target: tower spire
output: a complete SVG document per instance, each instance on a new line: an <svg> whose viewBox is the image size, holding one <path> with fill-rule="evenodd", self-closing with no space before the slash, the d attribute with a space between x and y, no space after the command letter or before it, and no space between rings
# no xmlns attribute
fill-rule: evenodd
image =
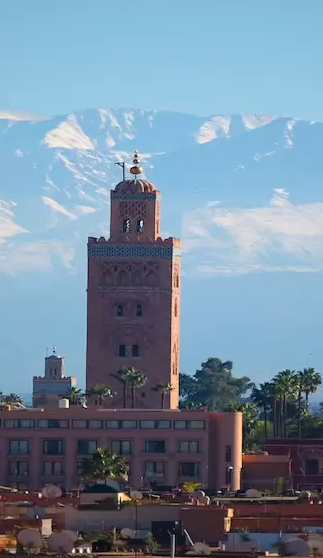
<svg viewBox="0 0 323 558"><path fill-rule="evenodd" d="M135 165L130 168L130 173L134 175L135 175L135 179L136 179L138 175L142 173L143 171L142 167L140 165L140 159L138 151L136 150L133 157L133 165Z"/></svg>

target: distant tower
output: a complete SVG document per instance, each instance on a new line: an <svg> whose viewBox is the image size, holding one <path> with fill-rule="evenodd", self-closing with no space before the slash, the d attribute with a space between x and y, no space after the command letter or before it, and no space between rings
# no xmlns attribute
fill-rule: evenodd
<svg viewBox="0 0 323 558"><path fill-rule="evenodd" d="M52 353L50 356L45 357L45 372L44 376L33 376L33 406L48 405L56 405L59 399L67 396L71 388L76 386L76 379L73 377L65 377L65 358L56 354L56 348L54 345Z"/></svg>
<svg viewBox="0 0 323 558"><path fill-rule="evenodd" d="M112 375L121 367L134 367L144 372L148 379L147 384L137 392L136 407L160 409L162 396L151 389L158 383L171 383L172 389L165 399L165 408L178 408L179 396L179 346L180 324L179 314L180 304L180 240L173 238L162 240L160 236L160 194L152 183L140 177L141 171L139 156L136 151L130 171L132 177L117 184L111 192L110 239L89 237L88 242L87 336L87 363L86 376L87 388L99 383L107 384L117 391L117 396L112 404L116 407L123 407L122 386Z"/></svg>

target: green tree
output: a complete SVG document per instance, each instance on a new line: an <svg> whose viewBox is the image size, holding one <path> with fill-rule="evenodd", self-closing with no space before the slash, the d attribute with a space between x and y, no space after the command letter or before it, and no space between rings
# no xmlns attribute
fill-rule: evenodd
<svg viewBox="0 0 323 558"><path fill-rule="evenodd" d="M222 361L217 358L209 358L206 362L202 363L201 369L197 370L192 378L186 375L180 375L180 389L181 397L185 400L200 404L212 411L220 411L226 409L238 399L241 395L245 394L255 386L248 377L244 377L238 378L234 377L232 372L233 366L231 361Z"/></svg>
<svg viewBox="0 0 323 558"><path fill-rule="evenodd" d="M165 401L166 395L170 394L170 393L173 389L172 385L168 382L164 382L166 383L158 383L154 386L152 388L153 391L160 393L161 397L161 408L164 409L165 405Z"/></svg>
<svg viewBox="0 0 323 558"><path fill-rule="evenodd" d="M132 367L122 367L118 369L116 374L111 374L111 377L112 376L118 380L122 385L123 389L123 406L125 409L128 408L128 393L129 387L131 383L131 377L136 373L136 369Z"/></svg>
<svg viewBox="0 0 323 558"><path fill-rule="evenodd" d="M273 392L272 385L270 382L260 383L259 388L255 387L253 388L251 396L252 400L263 414L264 424L264 429L265 439L268 435L268 414L272 408L273 400Z"/></svg>
<svg viewBox="0 0 323 558"><path fill-rule="evenodd" d="M129 378L129 383L131 390L131 401L133 410L135 408L136 396L136 391L141 388L144 387L147 381L147 378L145 374L139 370L133 368Z"/></svg>
<svg viewBox="0 0 323 558"><path fill-rule="evenodd" d="M308 408L309 398L309 394L314 394L322 383L322 378L319 372L318 372L312 367L308 368L303 368L303 390L305 394L306 407Z"/></svg>
<svg viewBox="0 0 323 558"><path fill-rule="evenodd" d="M249 450L249 443L250 439L255 432L257 428L258 422L258 410L255 404L249 403L237 403L230 406L229 411L234 411L242 413L243 425L243 451Z"/></svg>
<svg viewBox="0 0 323 558"><path fill-rule="evenodd" d="M95 405L99 406L101 407L104 403L105 401L110 399L114 397L115 393L108 386L104 384L97 384L88 389L86 395L88 398L93 399Z"/></svg>
<svg viewBox="0 0 323 558"><path fill-rule="evenodd" d="M287 402L291 399L296 399L298 391L297 382L297 376L295 371L287 369L280 372L276 375L274 379L275 387L275 391L280 403L279 405L280 417L280 436L284 438L288 437L287 422Z"/></svg>
<svg viewBox="0 0 323 558"><path fill-rule="evenodd" d="M5 404L9 405L22 404L22 398L18 395L14 393L9 393L11 394L3 395L2 396L2 402Z"/></svg>
<svg viewBox="0 0 323 558"><path fill-rule="evenodd" d="M128 480L128 467L123 457L114 453L111 451L103 447L99 447L89 458L84 458L82 466L83 464L82 479L92 482L97 481L104 481L108 479L121 479Z"/></svg>
<svg viewBox="0 0 323 558"><path fill-rule="evenodd" d="M81 389L79 389L75 387L71 387L69 391L67 396L69 400L71 406L75 405L79 405L83 402L84 396L84 394Z"/></svg>

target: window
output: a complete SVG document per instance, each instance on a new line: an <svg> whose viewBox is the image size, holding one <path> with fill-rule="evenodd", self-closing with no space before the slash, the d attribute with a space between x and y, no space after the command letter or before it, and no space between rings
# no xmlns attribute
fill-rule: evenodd
<svg viewBox="0 0 323 558"><path fill-rule="evenodd" d="M157 420L156 423L155 427L158 429L170 429L171 427L171 421L167 420Z"/></svg>
<svg viewBox="0 0 323 558"><path fill-rule="evenodd" d="M27 461L13 461L9 462L9 475L12 476L27 476L29 473L29 462Z"/></svg>
<svg viewBox="0 0 323 558"><path fill-rule="evenodd" d="M143 313L142 309L142 305L141 304L137 304L136 306L136 310L135 313L136 317L142 317Z"/></svg>
<svg viewBox="0 0 323 558"><path fill-rule="evenodd" d="M106 428L109 429L133 429L137 428L137 421L135 420L107 420L106 423Z"/></svg>
<svg viewBox="0 0 323 558"><path fill-rule="evenodd" d="M232 459L232 446L230 445L226 445L225 450L225 459L226 463L231 463Z"/></svg>
<svg viewBox="0 0 323 558"><path fill-rule="evenodd" d="M179 279L178 275L175 275L174 278L174 286L175 288L179 288Z"/></svg>
<svg viewBox="0 0 323 558"><path fill-rule="evenodd" d="M131 441L125 440L115 440L111 442L111 451L119 455L130 455L131 453Z"/></svg>
<svg viewBox="0 0 323 558"><path fill-rule="evenodd" d="M65 450L65 447L64 440L57 440L53 439L55 440L44 440L43 443L43 453L47 455L63 455Z"/></svg>
<svg viewBox="0 0 323 558"><path fill-rule="evenodd" d="M174 428L177 429L204 429L205 427L205 421L201 420L190 420L186 421L182 420L177 420L175 421L174 422Z"/></svg>
<svg viewBox="0 0 323 558"><path fill-rule="evenodd" d="M151 461L145 463L145 476L148 477L163 477L165 473L165 462L161 462Z"/></svg>
<svg viewBox="0 0 323 558"><path fill-rule="evenodd" d="M143 420L141 421L140 422L140 428L143 429L170 429L171 427L171 421L167 420L156 420L158 421L152 420Z"/></svg>
<svg viewBox="0 0 323 558"><path fill-rule="evenodd" d="M225 473L225 484L229 486L232 484L233 468L231 467L227 467Z"/></svg>
<svg viewBox="0 0 323 558"><path fill-rule="evenodd" d="M205 429L205 421L201 420L191 420L186 422L188 422L188 424L187 428L192 429Z"/></svg>
<svg viewBox="0 0 323 558"><path fill-rule="evenodd" d="M82 476L84 471L84 462L86 458L84 460L84 458L82 459L78 459L77 462L77 474L78 476Z"/></svg>
<svg viewBox="0 0 323 558"><path fill-rule="evenodd" d="M12 428L34 428L35 426L35 420L28 420L12 419L8 419L4 421L4 427L9 429Z"/></svg>
<svg viewBox="0 0 323 558"><path fill-rule="evenodd" d="M27 440L10 440L9 443L9 454L14 455L25 455L29 454L29 441Z"/></svg>
<svg viewBox="0 0 323 558"><path fill-rule="evenodd" d="M118 352L118 356L121 357L125 357L126 355L126 345L119 345Z"/></svg>
<svg viewBox="0 0 323 558"><path fill-rule="evenodd" d="M136 229L139 233L143 232L144 228L144 221L143 219L139 219L138 221L137 219L137 225Z"/></svg>
<svg viewBox="0 0 323 558"><path fill-rule="evenodd" d="M181 420L178 420L174 421L174 428L177 429L186 429L187 427L187 421Z"/></svg>
<svg viewBox="0 0 323 558"><path fill-rule="evenodd" d="M121 428L124 429L133 429L137 428L137 421L133 420L125 420L121 421Z"/></svg>
<svg viewBox="0 0 323 558"><path fill-rule="evenodd" d="M60 476L64 475L64 463L61 461L44 461L42 467L42 474L45 476Z"/></svg>
<svg viewBox="0 0 323 558"><path fill-rule="evenodd" d="M68 420L45 419L44 419L40 419L42 420L38 420L37 426L40 428L68 428L69 425Z"/></svg>
<svg viewBox="0 0 323 558"><path fill-rule="evenodd" d="M181 453L195 453L193 454L199 453L199 442L197 441L186 441L182 440L178 442L178 452Z"/></svg>
<svg viewBox="0 0 323 558"><path fill-rule="evenodd" d="M182 477L191 478L197 478L199 475L199 463L193 462L180 462L179 465L179 477L184 478Z"/></svg>
<svg viewBox="0 0 323 558"><path fill-rule="evenodd" d="M136 344L132 346L132 356L135 357L139 357L139 345Z"/></svg>
<svg viewBox="0 0 323 558"><path fill-rule="evenodd" d="M77 443L77 455L84 455L82 456L88 455L92 455L97 449L97 441L95 440L78 440Z"/></svg>
<svg viewBox="0 0 323 558"><path fill-rule="evenodd" d="M88 423L88 428L91 429L102 429L102 421L100 420L89 420Z"/></svg>
<svg viewBox="0 0 323 558"><path fill-rule="evenodd" d="M123 232L128 233L130 232L130 220L131 219L128 218L124 219L123 224Z"/></svg>
<svg viewBox="0 0 323 558"><path fill-rule="evenodd" d="M178 313L178 307L177 300L175 300L174 311L174 316L177 317Z"/></svg>
<svg viewBox="0 0 323 558"><path fill-rule="evenodd" d="M87 428L87 421L85 420L73 420L72 423L72 428Z"/></svg>
<svg viewBox="0 0 323 558"><path fill-rule="evenodd" d="M155 429L155 421L153 420L143 420L141 421L140 422L140 428L143 429Z"/></svg>
<svg viewBox="0 0 323 558"><path fill-rule="evenodd" d="M145 453L165 453L166 449L166 444L164 440L148 440L146 441L145 442Z"/></svg>
<svg viewBox="0 0 323 558"><path fill-rule="evenodd" d="M117 306L117 316L120 317L124 315L124 309L122 305L120 304L118 305Z"/></svg>

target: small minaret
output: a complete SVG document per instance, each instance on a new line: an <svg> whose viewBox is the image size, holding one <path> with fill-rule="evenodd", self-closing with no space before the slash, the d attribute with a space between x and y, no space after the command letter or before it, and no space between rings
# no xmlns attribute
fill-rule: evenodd
<svg viewBox="0 0 323 558"><path fill-rule="evenodd" d="M54 347L51 355L45 357L45 365L44 376L33 376L33 407L48 405L58 405L59 398L60 399L68 396L71 388L76 386L76 377L65 377L65 357L57 355L56 345Z"/></svg>

